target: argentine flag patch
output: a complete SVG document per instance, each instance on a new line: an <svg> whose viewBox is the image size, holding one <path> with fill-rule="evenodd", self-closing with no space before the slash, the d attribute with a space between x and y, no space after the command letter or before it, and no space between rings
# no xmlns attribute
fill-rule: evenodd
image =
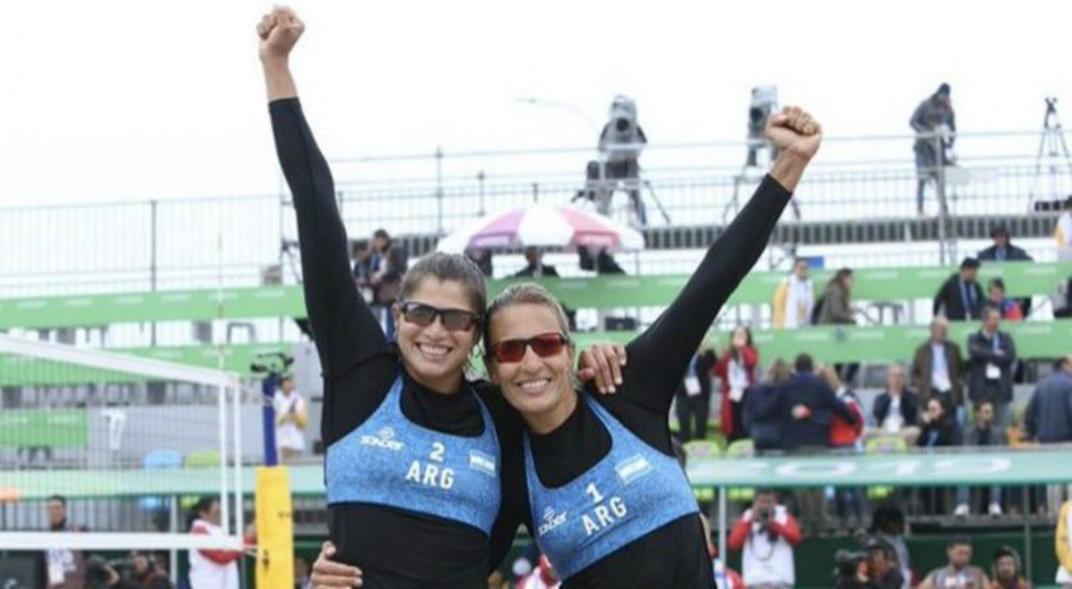
<svg viewBox="0 0 1072 589"><path fill-rule="evenodd" d="M646 458L639 454L619 462L615 467L618 476L624 484L628 484L652 472L653 468Z"/></svg>
<svg viewBox="0 0 1072 589"><path fill-rule="evenodd" d="M469 457L469 464L470 468L484 473L491 477L495 477L497 473L497 462L494 456L477 450L470 450Z"/></svg>

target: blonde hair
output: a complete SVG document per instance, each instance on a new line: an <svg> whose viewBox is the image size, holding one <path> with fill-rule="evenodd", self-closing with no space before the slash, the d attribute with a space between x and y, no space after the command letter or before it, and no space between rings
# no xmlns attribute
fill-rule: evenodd
<svg viewBox="0 0 1072 589"><path fill-rule="evenodd" d="M831 365L822 365L818 372L818 376L832 389L836 392L841 388L842 384L836 370Z"/></svg>

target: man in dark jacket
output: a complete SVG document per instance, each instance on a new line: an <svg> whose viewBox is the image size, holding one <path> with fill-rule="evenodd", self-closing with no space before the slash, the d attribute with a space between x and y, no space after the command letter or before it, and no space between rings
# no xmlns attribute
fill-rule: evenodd
<svg viewBox="0 0 1072 589"><path fill-rule="evenodd" d="M960 321L976 319L981 316L981 310L985 302L985 296L981 287L976 280L980 263L976 258L965 258L961 263L959 273L952 275L942 286L934 299L932 311L934 315L943 315L951 321Z"/></svg>
<svg viewBox="0 0 1072 589"><path fill-rule="evenodd" d="M926 399L936 395L956 410L958 422L964 412L964 365L961 350L957 344L948 340L949 321L945 318L938 315L931 323L931 338L919 346L914 355L910 370L911 381L922 398Z"/></svg>
<svg viewBox="0 0 1072 589"><path fill-rule="evenodd" d="M529 277L533 278L552 277L558 277L559 275L555 267L550 265L543 264L542 259L542 253L539 248L530 246L525 248L524 255L527 262L527 266L513 275L516 277Z"/></svg>
<svg viewBox="0 0 1072 589"><path fill-rule="evenodd" d="M964 437L964 446L1007 446L1007 437L1005 431L994 424L994 405L987 400L976 406L974 414L975 422ZM966 487L957 487L957 504L953 515L966 516L971 513L970 498L970 489ZM1000 516L1003 512L1001 505L1002 495L1002 487L994 485L989 488L989 501L988 513L992 516Z"/></svg>
<svg viewBox="0 0 1072 589"><path fill-rule="evenodd" d="M689 370L677 391L675 399L675 405L679 425L678 440L683 443L696 439L705 439L707 435L707 423L710 412L712 387L711 374L716 361L714 352L709 348L704 347L699 350L690 363Z"/></svg>
<svg viewBox="0 0 1072 589"><path fill-rule="evenodd" d="M1054 372L1039 383L1028 405L1025 420L1025 425L1029 439L1043 443L1057 443L1072 442L1072 356L1065 356L1056 363Z"/></svg>
<svg viewBox="0 0 1072 589"><path fill-rule="evenodd" d="M839 415L851 425L858 423L856 416L844 403L837 398L835 392L824 382L813 374L814 366L812 358L806 354L800 354L795 361L796 374L780 386L779 394L785 427L782 439L783 450L790 451L829 446L829 427L834 414Z"/></svg>
<svg viewBox="0 0 1072 589"><path fill-rule="evenodd" d="M910 118L910 126L918 135L913 147L916 162L918 182L917 189L917 211L921 216L924 211L923 203L925 187L929 180L938 181L940 167L952 163L946 152L947 148L951 149L955 140L956 123L950 96L951 89L948 83L942 83L935 93L920 103ZM940 207L945 210L943 195L939 193Z"/></svg>
<svg viewBox="0 0 1072 589"><path fill-rule="evenodd" d="M1000 313L992 307L987 307L983 313L983 324L982 329L969 337L968 344L970 359L969 397L971 401L977 405L985 401L991 401L994 405L997 425L1007 427L1011 421L1010 408L1013 390L1013 365L1017 357L1015 343L1009 334L999 330L1001 318Z"/></svg>
<svg viewBox="0 0 1072 589"><path fill-rule="evenodd" d="M999 224L991 230L990 235L993 241L993 245L980 251L977 257L980 261L995 261L999 262L1008 261L1031 261L1034 259L1024 250L1011 244L1009 231L1004 224Z"/></svg>
<svg viewBox="0 0 1072 589"><path fill-rule="evenodd" d="M907 389L904 368L897 363L888 365L887 374L887 389L876 398L873 408L873 416L876 427L884 433L903 435L912 446L919 431L919 398L915 393Z"/></svg>

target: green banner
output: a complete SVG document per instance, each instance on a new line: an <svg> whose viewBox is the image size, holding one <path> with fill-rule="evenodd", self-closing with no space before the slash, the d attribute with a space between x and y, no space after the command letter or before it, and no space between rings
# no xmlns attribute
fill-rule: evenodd
<svg viewBox="0 0 1072 589"><path fill-rule="evenodd" d="M808 353L821 362L908 362L917 348L929 338L928 328L917 326L867 326L861 327L820 326L797 330L755 330L753 338L764 364L778 357L789 360L801 353ZM248 367L257 354L292 350L293 343L275 343L222 346L190 346L111 349L107 351L215 369L222 353L225 370L245 376L253 375ZM144 378L138 375L102 371L17 357L0 355L0 386L33 385L66 385L107 382L112 383L143 382ZM1072 353L1072 320L1006 323L1001 328L1013 336L1020 359L1049 359ZM579 350L597 343L627 343L637 336L636 332L578 332L572 336ZM950 340L958 344L967 359L967 337L979 328L975 323L954 323L950 330ZM714 332L709 335L709 343L718 350L728 346L726 333Z"/></svg>
<svg viewBox="0 0 1072 589"><path fill-rule="evenodd" d="M51 447L86 447L88 440L87 413L84 409L63 410L59 409L30 409L26 410L10 409L0 412L0 447L46 446Z"/></svg>
<svg viewBox="0 0 1072 589"><path fill-rule="evenodd" d="M893 486L992 485L1072 484L1072 466L1067 449L1052 448L1032 451L917 453L890 455L869 455L857 454L808 457L763 457L747 459L707 459L690 461L688 475L694 487L718 487L722 486L799 488L804 487L888 485ZM152 495L201 495L219 492L219 470L215 468L167 470L77 470L19 471L0 474L0 486L8 495L24 499L42 499L57 491L71 498ZM324 492L323 466L318 463L289 467L292 492L296 495L322 496ZM243 491L249 495L253 492L255 479L253 466L243 468Z"/></svg>
<svg viewBox="0 0 1072 589"><path fill-rule="evenodd" d="M300 286L266 286L217 290L213 289L47 297L0 300L0 329L73 327L157 321L197 321L217 319L240 319L305 316L304 300ZM688 279L688 275L650 275L547 279L540 281L566 305L572 308L593 308L602 309L669 305ZM932 298L942 283L955 269L938 267L906 267L902 268L864 268L856 270L855 301L882 301ZM1054 263L1008 263L984 265L980 272L981 283L995 276L1003 276L1010 296L1044 295L1053 292L1058 282L1072 274L1072 262ZM784 273L754 272L747 276L731 298L731 304L769 304ZM825 270L812 273L818 297L832 272ZM517 279L489 281L489 295L494 296Z"/></svg>

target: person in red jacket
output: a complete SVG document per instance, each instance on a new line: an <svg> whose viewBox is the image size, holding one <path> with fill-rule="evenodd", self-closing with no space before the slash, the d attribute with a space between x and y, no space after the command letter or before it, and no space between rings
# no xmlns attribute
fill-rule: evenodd
<svg viewBox="0 0 1072 589"><path fill-rule="evenodd" d="M755 382L756 369L759 361L759 355L753 343L751 331L746 326L738 326L732 332L730 338L730 347L721 354L714 368L714 374L720 378L722 395L721 406L721 429L728 442L747 437L743 424L744 397L747 391Z"/></svg>
<svg viewBox="0 0 1072 589"><path fill-rule="evenodd" d="M855 423L851 423L839 415L834 414L830 425L829 436L829 447L842 452L856 452L860 450L859 441L862 435L864 419L858 398L853 391L842 383L835 368L831 366L824 366L819 371L820 378L834 390L838 399L845 404L856 419ZM863 501L860 489L840 487L835 490L835 507L838 517L847 521L850 526L860 525L863 520Z"/></svg>
<svg viewBox="0 0 1072 589"><path fill-rule="evenodd" d="M733 527L727 543L730 550L737 551L742 550L742 568L744 583L749 587L761 586L779 589L789 589L795 586L795 570L793 548L804 539L796 520L783 505L779 505L774 491L761 489L756 491L753 506L745 512Z"/></svg>

